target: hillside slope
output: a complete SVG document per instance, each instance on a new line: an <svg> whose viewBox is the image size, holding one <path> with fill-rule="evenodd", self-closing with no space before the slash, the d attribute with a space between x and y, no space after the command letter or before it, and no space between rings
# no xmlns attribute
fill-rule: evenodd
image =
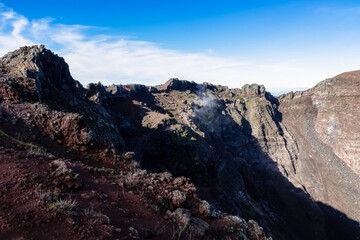
<svg viewBox="0 0 360 240"><path fill-rule="evenodd" d="M356 134L356 119L360 112L357 105L359 80L356 73L349 73L321 83L314 88L304 92L291 93L275 98L259 85L246 85L241 89L232 89L207 83L199 84L172 78L163 85L152 87L141 85L122 85L104 86L100 83L88 85L86 89L71 77L68 67L64 60L43 47L23 47L4 56L0 63L1 129L12 136L13 141L22 141L45 149L49 156L44 156L41 161L52 161L58 159L71 165L86 178L88 169L105 167L89 174L96 185L97 177L104 179L104 189L109 189L106 194L109 198L113 191L122 191L119 197L97 205L100 210L109 214L111 228L126 228L112 237L134 237L131 228L139 230L141 221L132 223L125 217L119 222L115 210L105 210L103 206L115 207L111 202L124 201L121 197L135 195L139 213L133 208L128 210L144 216L148 236L139 234L139 238L169 239L170 235L187 239L255 239L266 239L264 232L254 221L246 222L240 218L256 220L268 235L276 239L359 239L360 234L358 204L360 183L358 172L357 149L360 139ZM83 192L94 184L89 182L70 194L73 198L80 199ZM158 223L165 227L160 233L155 224L146 221L152 217L159 218ZM55 191L58 186L45 183L45 188ZM71 191L63 186L61 198ZM2 137L2 147L11 148ZM95 230L87 236L98 236ZM4 152L24 151L11 149ZM238 215L240 219L226 214ZM121 188L116 190L113 183ZM104 175L96 175L100 170ZM85 222L78 225L90 224Z"/></svg>
<svg viewBox="0 0 360 240"><path fill-rule="evenodd" d="M296 172L288 177L293 183L300 182L313 199L329 205L342 212L356 221L360 222L360 174L359 170L360 164L359 158L360 130L358 122L360 115L360 71L344 73L320 83L313 88L303 92L298 92L280 96L280 108L283 118L282 124L286 127L296 141L299 147L298 159L295 165Z"/></svg>

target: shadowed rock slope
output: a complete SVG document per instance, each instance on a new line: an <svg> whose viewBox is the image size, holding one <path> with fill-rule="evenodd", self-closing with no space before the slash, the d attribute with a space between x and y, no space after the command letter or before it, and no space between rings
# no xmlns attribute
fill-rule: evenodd
<svg viewBox="0 0 360 240"><path fill-rule="evenodd" d="M6 55L0 61L0 102L3 157L3 165L8 166L12 160L21 165L33 162L49 173L48 179L37 171L32 171L34 189L23 193L35 197L44 192L54 194L41 201L40 208L31 208L45 216L53 212L57 213L47 226L51 229L51 224L65 218L72 227L61 225L71 238L91 238L97 236L105 238L204 239L266 239L264 232L275 239L359 239L359 205L360 190L358 151L359 139L356 120L359 116L358 98L360 78L357 72L343 74L323 82L312 89L302 92L291 93L275 98L259 85L246 85L241 89L231 89L206 83L202 84L173 79L160 86L128 85L104 86L100 83L88 85L86 89L73 79L64 60L43 47L23 47ZM79 203L68 211L56 211L59 200L66 198L76 199ZM16 227L8 226L1 235L15 237ZM1 221L15 221L3 216L13 216L11 210L3 209ZM92 226L92 230L76 236L87 226ZM24 231L23 237L39 237ZM33 152L47 155L36 158ZM137 207L131 207L130 201L135 201ZM92 203L96 204L96 209L91 212ZM103 194L97 184L103 184ZM46 162L50 163L49 167L42 166ZM247 222L241 219L257 220ZM19 215L27 215L19 210ZM265 229L259 228L256 222Z"/></svg>
<svg viewBox="0 0 360 240"><path fill-rule="evenodd" d="M177 177L168 172L149 172L138 167L136 156L126 144L121 132L130 125L120 113L118 108L129 107L128 115L135 114L136 109L131 109L133 105L128 98L131 91L115 86L106 88L99 84L92 84L85 89L71 77L68 67L64 60L43 47L34 46L21 48L4 56L0 61L0 204L0 239L208 239L268 239L261 227L253 220L246 221L239 217L230 215L213 208L209 203L197 197L196 189L189 178L183 176Z"/></svg>

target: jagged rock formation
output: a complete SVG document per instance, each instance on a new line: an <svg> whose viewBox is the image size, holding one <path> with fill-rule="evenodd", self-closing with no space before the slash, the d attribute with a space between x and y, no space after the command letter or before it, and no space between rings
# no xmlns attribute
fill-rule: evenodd
<svg viewBox="0 0 360 240"><path fill-rule="evenodd" d="M72 79L65 61L42 46L22 47L0 59L0 154L0 197L0 237L6 239L22 239L26 238L43 239L53 238L62 239L235 239L242 238L266 240L265 232L257 223L251 220L247 222L241 218L224 213L212 208L207 202L197 197L195 187L187 177L174 177L168 172L150 173L138 168L135 155L125 143L124 137L131 125L120 112L124 109L134 107L128 96L135 93L148 93L148 87L136 85L124 87L120 86L105 87L100 84L90 84L86 90L79 83ZM129 109L128 114L137 116L135 109Z"/></svg>
<svg viewBox="0 0 360 240"><path fill-rule="evenodd" d="M314 88L304 92L291 93L275 98L259 85L246 85L241 89L232 89L207 83L199 84L173 78L161 86L125 85L104 86L100 83L90 84L85 90L79 82L72 79L65 61L43 47L23 47L6 55L0 60L0 110L3 116L0 125L45 148L53 154L57 154L64 158L77 159L87 164L112 168L116 179L103 175L111 182L119 183L123 191L131 191L159 216L170 220L179 228L178 235L183 238L202 239L265 239L263 232L254 221L245 222L238 217L228 216L213 209L240 216L245 219L254 219L275 239L359 239L359 204L360 191L358 147L360 140L356 133L356 120L360 113L358 105L360 74L356 72L343 74L321 83ZM58 186L86 186L86 177L83 184L75 174L57 168L51 170ZM139 225L126 225L129 229L126 236L145 238L136 233ZM155 239L168 239L171 231L167 230ZM77 168L86 172L89 165ZM135 163L150 173L139 170ZM114 235L124 237L124 232ZM198 197L208 200L202 202ZM170 172L173 176L163 173Z"/></svg>

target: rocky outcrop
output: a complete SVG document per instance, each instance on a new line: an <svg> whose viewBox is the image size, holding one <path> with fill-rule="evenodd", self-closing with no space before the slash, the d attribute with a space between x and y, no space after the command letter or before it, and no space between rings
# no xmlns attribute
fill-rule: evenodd
<svg viewBox="0 0 360 240"><path fill-rule="evenodd" d="M5 55L1 60L2 67L7 69L5 71L10 78L16 78L24 81L16 81L23 89L27 89L33 92L36 88L37 97L41 102L52 94L56 94L59 90L63 90L73 95L77 95L77 85L81 85L78 82L74 81L70 74L68 66L64 60L64 59L55 55L49 50L45 49L43 45L39 47L35 46L31 47L24 47Z"/></svg>
<svg viewBox="0 0 360 240"><path fill-rule="evenodd" d="M61 160L55 160L50 163L50 166L55 169L54 170L51 175L51 176L54 180L53 179L53 183L57 186L63 187L64 186L70 189L78 189L82 187L82 181L79 174L74 172L73 171L72 169L67 166L65 161Z"/></svg>
<svg viewBox="0 0 360 240"><path fill-rule="evenodd" d="M152 95L159 90L141 85L111 86L107 87L100 84L91 84L85 89L71 77L68 67L64 60L43 47L34 46L21 48L4 56L0 61L1 72L0 79L0 93L1 127L14 135L21 136L22 140L35 142L45 148L51 158L65 156L71 159L66 161L60 159L51 161L49 178L46 183L55 188L54 192L40 192L39 195L45 202L49 202L49 208L62 214L72 214L77 212L76 201L59 199L57 194L68 191L69 195L78 195L87 200L92 198L94 194L78 192L89 187L88 180L83 180L77 170L84 174L83 166L70 163L76 160L105 167L113 167L113 169L103 168L104 172L116 174L116 180L110 183L119 185L124 195L135 194L141 200L137 200L153 211L159 218L166 212L164 218L173 222L179 229L169 228L166 232L174 230L173 237L186 240L190 236L200 239L206 238L219 239L224 237L237 239L237 232L226 232L227 224L221 221L229 215L219 212L213 215L209 204L197 198L195 193L196 189L189 179L184 177L172 178L170 173L149 174L145 171L138 169L134 152L121 153L127 148L135 150L132 142L139 129L133 130L142 122L138 120L143 111L138 106L153 107L154 112L158 110L166 117L165 111L157 107ZM87 219L98 223L107 224L106 228L114 228L109 217L93 210L85 209L84 213ZM245 235L253 234L253 239L260 237L266 239L264 231L251 230L245 222L236 229ZM154 235L151 231L129 227L129 238ZM0 138L1 142L8 138L23 146L30 147L31 152L34 145L18 140L1 131ZM189 214L189 219L182 226L178 208ZM98 175L101 170L86 166L93 175ZM109 199L109 194L99 194L100 199ZM126 138L126 145L122 136L130 133L135 135ZM168 124L167 117L156 125ZM69 224L74 225L75 221L71 218L66 218ZM154 234L165 239L170 239L166 235ZM150 102L135 101L139 97ZM76 172L69 165L77 166ZM12 236L11 230L6 236ZM166 90L170 91L176 84ZM139 213L144 210L140 207ZM107 230L101 233L108 234Z"/></svg>
<svg viewBox="0 0 360 240"><path fill-rule="evenodd" d="M359 152L357 147L360 143L357 133L359 128L356 122L360 116L359 99L360 73L359 71L341 74L331 79L324 80L313 88L303 92L290 93L280 96L280 110L283 116L282 124L286 126L290 133L296 141L299 147L297 164L295 166L297 174L289 178L292 182L300 182L313 199L327 204L344 213L356 221L360 221L359 203L358 199L360 195Z"/></svg>
<svg viewBox="0 0 360 240"><path fill-rule="evenodd" d="M91 101L91 92L83 88L80 83L76 81L71 77L68 66L63 58L59 57L43 46L35 46L31 47L23 47L13 52L6 54L0 61L0 66L2 73L0 77L0 86L1 100L4 102L3 107L3 112L12 111L11 109L18 109L12 117L23 122L31 128L34 133L39 129L39 136L43 135L61 145L66 146L76 152L92 152L93 146L97 146L96 153L93 154L92 159L98 158L103 159L109 157L109 152L112 158L118 156L117 148L120 149L123 145L123 140L120 133L116 128L109 113L103 106L99 106L95 100Z"/></svg>
<svg viewBox="0 0 360 240"><path fill-rule="evenodd" d="M152 131L154 122L158 122L159 114L153 114L149 104L143 105L143 111L147 113L143 118L142 126L146 127L138 141L138 151L144 167L161 171L167 169L175 174L188 176L196 182L199 195L209 200L214 204L229 212L248 218L256 218L267 230L272 232L277 238L288 236L295 238L316 238L315 232L319 231L321 235L326 235L323 228L325 224L319 207L311 201L301 189L297 189L288 182L286 176L295 175L298 149L295 141L284 127L280 125L281 117L276 99L266 92L263 86L255 85L248 85L241 89L229 89L225 87L205 84L196 86L197 90L180 88L176 90L154 93L155 101L166 111L160 116L168 116L169 120L156 126L156 131ZM298 219L283 213L293 211L294 205L302 206L297 212ZM289 223L296 223L310 230L302 233ZM304 211L313 211L316 217L308 219ZM282 230L276 230L280 225Z"/></svg>
<svg viewBox="0 0 360 240"><path fill-rule="evenodd" d="M254 84L245 86L241 89L229 89L225 87L206 84L193 85L177 79L171 79L166 84L157 87L158 91L151 94L152 98L141 95L130 95L139 112L137 119L142 119L141 133L132 132L137 136L136 151L144 167L158 171L168 170L175 174L188 176L196 182L199 195L225 210L247 218L254 218L277 238L312 239L352 238L358 234L359 229L355 198L359 197L357 176L345 166L329 165L321 165L321 161L309 156L323 155L327 162L336 155L325 144L310 140L305 147L306 138L315 139L316 131L309 128L300 130L300 134L294 131L293 126L298 128L303 125L298 120L302 118L309 127L311 116L302 111L287 96L277 99L266 92L264 87ZM314 100L299 99L298 103L305 104ZM340 225L346 234L338 235ZM305 111L314 112L312 108L304 107ZM155 107L161 107L161 111L154 111ZM297 94L306 96L306 92ZM288 111L287 106L294 110ZM128 113L121 112L126 117ZM349 191L351 196L345 196ZM351 217L347 218L341 212ZM135 127L137 122L132 121ZM303 227L298 229L295 225Z"/></svg>
<svg viewBox="0 0 360 240"><path fill-rule="evenodd" d="M355 239L359 236L359 168L357 159L359 139L356 133L356 120L360 112L357 105L360 76L357 72L343 74L321 83L314 88L303 92L291 93L275 98L262 85L252 84L237 90L209 83L199 84L174 78L159 86L149 87L142 85L122 85L104 86L100 83L88 85L86 89L73 79L64 60L43 47L23 47L3 57L0 61L0 86L2 122L13 129L27 129L21 132L24 139L31 139L48 149L53 148L71 158L106 167L117 176L115 181L122 189L137 195L147 207L178 227L172 238L221 239L266 239L264 232L276 239ZM78 190L82 186L67 169L53 166L52 183L64 189L71 188ZM132 227L129 236L140 237L141 231ZM99 170L92 170L94 174L99 174Z"/></svg>

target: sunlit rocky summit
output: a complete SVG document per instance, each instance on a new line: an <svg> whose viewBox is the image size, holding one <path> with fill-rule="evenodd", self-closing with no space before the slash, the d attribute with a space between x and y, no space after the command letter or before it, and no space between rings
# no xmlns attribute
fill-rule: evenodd
<svg viewBox="0 0 360 240"><path fill-rule="evenodd" d="M72 78L66 61L41 45L21 48L2 57L0 63L0 239L7 239L257 239L360 239L360 124L360 71L344 73L320 83L311 89L274 97L261 85L246 85L238 90L208 83L199 84L174 78L159 86L129 85L104 86L100 83L89 84L86 88Z"/></svg>

